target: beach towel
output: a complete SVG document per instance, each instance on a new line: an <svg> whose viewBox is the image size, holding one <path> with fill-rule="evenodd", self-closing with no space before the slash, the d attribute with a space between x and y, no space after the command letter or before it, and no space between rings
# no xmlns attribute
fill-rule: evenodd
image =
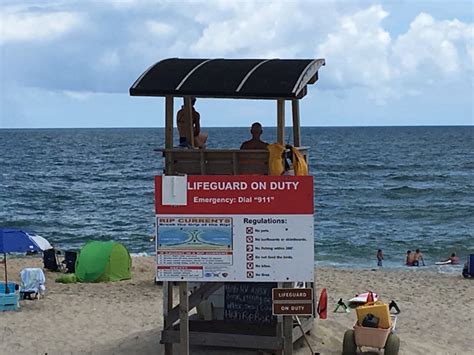
<svg viewBox="0 0 474 355"><path fill-rule="evenodd" d="M33 292L40 295L44 294L46 289L44 285L46 280L42 269L38 268L24 268L20 273L21 282L20 287L20 292L25 293L29 293Z"/></svg>
<svg viewBox="0 0 474 355"><path fill-rule="evenodd" d="M77 278L75 274L65 274L67 275L63 275L57 278L56 278L55 282L60 283L75 283L77 282Z"/></svg>

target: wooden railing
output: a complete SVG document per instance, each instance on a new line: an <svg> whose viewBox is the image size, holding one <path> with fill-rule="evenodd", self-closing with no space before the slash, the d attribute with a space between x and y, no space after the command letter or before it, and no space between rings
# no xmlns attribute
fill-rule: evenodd
<svg viewBox="0 0 474 355"><path fill-rule="evenodd" d="M185 174L192 175L240 175L244 174L253 175L264 175L268 174L268 160L269 154L267 150L250 150L208 149L180 149L174 148L162 150L165 161L165 173L168 175ZM306 157L308 149L307 147L298 147L299 151Z"/></svg>

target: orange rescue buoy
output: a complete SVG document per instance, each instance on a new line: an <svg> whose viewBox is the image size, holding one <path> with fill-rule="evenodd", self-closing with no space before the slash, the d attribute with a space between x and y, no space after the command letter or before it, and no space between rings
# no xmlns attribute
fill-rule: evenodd
<svg viewBox="0 0 474 355"><path fill-rule="evenodd" d="M318 314L321 319L326 319L327 317L327 293L326 288L323 288L321 292L318 304L317 311Z"/></svg>

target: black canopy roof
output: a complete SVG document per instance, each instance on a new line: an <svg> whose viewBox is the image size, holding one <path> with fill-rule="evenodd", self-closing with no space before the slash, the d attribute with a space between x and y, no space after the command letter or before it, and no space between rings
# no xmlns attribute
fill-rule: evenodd
<svg viewBox="0 0 474 355"><path fill-rule="evenodd" d="M317 82L319 68L326 63L324 59L191 59L170 58L161 61L153 65L138 78L130 89L130 96L164 96L168 95L181 96L272 99L279 98L302 98L306 93L306 85Z"/></svg>

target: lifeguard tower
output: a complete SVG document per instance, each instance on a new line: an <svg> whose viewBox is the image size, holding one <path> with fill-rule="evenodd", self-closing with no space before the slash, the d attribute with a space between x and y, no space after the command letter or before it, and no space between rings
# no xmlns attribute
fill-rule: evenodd
<svg viewBox="0 0 474 355"><path fill-rule="evenodd" d="M170 58L154 64L139 77L130 89L130 96L154 96L165 97L165 120L164 175L156 178L157 246L157 281L163 281L163 328L161 342L165 344L165 354L171 354L173 343L180 343L180 354L189 354L189 345L197 345L265 349L281 354L292 354L293 343L313 328L314 308L301 319L302 328L297 326L291 315L277 316L268 307L272 302L271 288L291 288L302 281L307 289L314 290L314 274L312 177L268 176L269 154L267 150L213 149L185 149L174 146L174 97L184 98L185 116L188 142L193 146L192 98L250 99L275 100L277 109L277 143L285 145L285 102L291 101L293 145L307 160L308 150L301 142L299 100L307 95L307 86L317 81L319 68L325 64L324 59L190 59ZM225 304L203 319L191 319L188 313L219 292ZM293 194L302 196L304 208L297 205L294 210L290 202ZM179 282L179 304L173 305L173 282ZM164 202L169 189L173 190L171 200L181 193L181 202ZM269 191L279 187L294 186L294 191ZM181 234L182 229L194 235L192 242ZM277 271L279 265L296 266L285 274L287 268ZM189 281L200 282L190 293ZM229 186L230 191L218 191L218 186ZM216 186L200 192L195 190L206 186ZM296 260L302 252L306 261ZM292 234L285 238L282 234L285 230ZM307 228L299 234L298 227ZM229 242L218 242L228 237ZM262 263L266 258L275 260Z"/></svg>

